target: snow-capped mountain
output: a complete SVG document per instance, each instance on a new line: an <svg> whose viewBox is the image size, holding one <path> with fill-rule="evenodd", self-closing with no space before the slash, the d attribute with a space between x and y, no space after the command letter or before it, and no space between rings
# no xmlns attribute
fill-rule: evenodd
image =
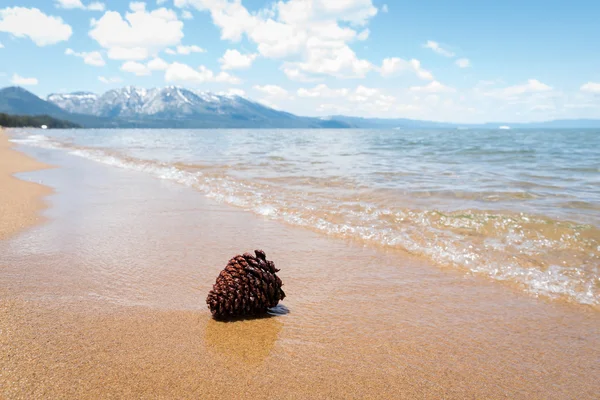
<svg viewBox="0 0 600 400"><path fill-rule="evenodd" d="M346 128L348 124L335 121L327 121L316 118L297 116L283 111L279 111L237 95L195 91L173 86L154 89L146 89L129 86L121 89L111 90L101 95L82 91L66 94L51 94L44 100L19 87L0 88L0 111L20 115L46 115L72 122L87 128L262 128Z"/></svg>
<svg viewBox="0 0 600 400"><path fill-rule="evenodd" d="M94 114L93 108L97 101L98 97L96 94L87 92L75 92L68 94L52 94L48 96L47 100L52 103L67 111L80 114Z"/></svg>
<svg viewBox="0 0 600 400"><path fill-rule="evenodd" d="M239 117L252 120L261 119L274 116L274 111L280 117L291 118L292 114L282 113L236 95L227 95L208 92L199 92L173 86L162 88L147 89L128 86L120 89L111 90L101 95L84 92L78 92L67 94L50 94L47 100L72 113L88 114L103 117L120 117L131 118L150 117L184 119L196 116L218 115Z"/></svg>

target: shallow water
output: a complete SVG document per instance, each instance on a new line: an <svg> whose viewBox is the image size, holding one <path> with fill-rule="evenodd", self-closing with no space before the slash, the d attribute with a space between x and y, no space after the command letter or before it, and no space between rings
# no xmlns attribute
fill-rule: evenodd
<svg viewBox="0 0 600 400"><path fill-rule="evenodd" d="M378 130L374 131L264 130L79 130L33 131L13 131L17 142L27 145L62 149L72 154L117 167L140 171L157 178L171 180L196 189L212 198L264 216L331 235L362 241L417 255L444 267L450 267L512 283L533 294L560 298L583 304L600 305L600 132L592 130L452 131Z"/></svg>
<svg viewBox="0 0 600 400"><path fill-rule="evenodd" d="M0 244L0 396L8 398L342 398L520 398L595 399L600 342L600 314L592 307L535 298L480 276L466 275L458 269L442 270L419 257L408 257L391 248L378 248L355 240L343 240L286 224L208 199L202 192L169 180L160 180L146 172L107 166L60 150L28 147L26 152L58 168L23 175L27 179L51 186L56 192L48 198L47 221ZM277 265L287 296L282 305L289 311L274 317L225 323L213 320L204 302L207 292L231 255L261 247Z"/></svg>

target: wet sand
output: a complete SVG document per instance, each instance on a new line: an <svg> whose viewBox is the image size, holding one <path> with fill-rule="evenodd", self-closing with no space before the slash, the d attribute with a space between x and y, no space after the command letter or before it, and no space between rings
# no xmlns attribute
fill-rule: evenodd
<svg viewBox="0 0 600 400"><path fill-rule="evenodd" d="M40 220L38 211L44 207L43 196L50 194L52 189L42 185L17 179L13 174L45 168L49 167L19 152L13 150L5 132L0 127L0 217L0 240L5 239L19 231L33 225Z"/></svg>
<svg viewBox="0 0 600 400"><path fill-rule="evenodd" d="M191 189L131 171L112 168L52 150L25 149L37 158L60 168L29 173L27 178L42 181L55 189L45 214L47 221L0 243L0 397L8 398L356 398L488 398L591 399L597 397L597 378L600 373L600 316L595 308L534 298L496 282L438 268L394 252L335 239L261 218L211 201ZM226 323L212 320L203 300L218 274L232 255L261 247L278 266L287 296L280 316Z"/></svg>

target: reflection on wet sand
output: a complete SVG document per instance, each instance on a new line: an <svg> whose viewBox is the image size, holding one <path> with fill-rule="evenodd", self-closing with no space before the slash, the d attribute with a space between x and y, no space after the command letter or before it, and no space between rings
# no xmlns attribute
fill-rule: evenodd
<svg viewBox="0 0 600 400"><path fill-rule="evenodd" d="M207 323L205 337L208 348L216 354L220 356L224 356L235 362L242 362L253 365L262 363L271 353L277 342L280 333L284 325L282 321L285 318L268 315L262 318L249 319L225 322L212 319Z"/></svg>

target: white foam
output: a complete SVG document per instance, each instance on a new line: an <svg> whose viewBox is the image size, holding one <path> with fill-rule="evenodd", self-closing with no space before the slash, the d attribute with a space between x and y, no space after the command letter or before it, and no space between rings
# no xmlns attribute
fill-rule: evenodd
<svg viewBox="0 0 600 400"><path fill-rule="evenodd" d="M165 163L128 158L99 149L79 148L74 149L54 141L43 135L35 134L13 142L41 147L66 149L70 154L105 164L147 173L157 178L173 181L197 189L215 200L248 210L260 215L322 232L326 234L362 240L396 248L427 257L438 264L449 265L498 280L516 282L535 295L564 296L582 304L600 305L600 297L598 271L589 273L590 265L552 265L546 269L525 262L549 251L573 249L573 241L580 240L578 232L552 240L537 231L537 239L523 233L523 224L536 222L526 215L508 216L465 211L465 215L445 215L436 211L395 209L383 208L374 203L353 200L344 202L337 198L316 197L312 200L303 192L244 181L228 175L186 171ZM479 242L461 232L480 234L486 228L489 235ZM586 267L588 272L581 274Z"/></svg>

